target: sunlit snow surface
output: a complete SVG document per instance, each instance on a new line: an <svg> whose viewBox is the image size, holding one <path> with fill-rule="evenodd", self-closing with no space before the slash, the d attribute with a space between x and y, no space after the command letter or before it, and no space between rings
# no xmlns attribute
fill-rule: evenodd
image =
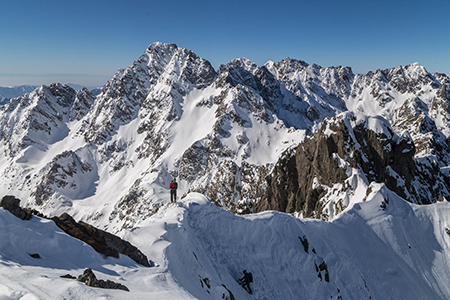
<svg viewBox="0 0 450 300"><path fill-rule="evenodd" d="M450 267L449 246L450 236L445 232L449 225L450 204L446 202L425 206L420 206L405 202L379 185L368 201L356 204L332 222L294 218L290 215L276 212L267 212L245 216L238 216L216 207L200 194L190 194L180 202L162 207L157 214L143 222L140 226L125 232L125 238L141 249L157 266L150 268L139 266L127 257L105 259L84 243L67 236L50 221L34 217L29 221L22 221L0 208L0 299L219 299L230 294L224 286L238 299L332 299L338 299L394 299L449 299L448 279ZM112 280L127 285L131 292L92 288L74 280L59 278L67 273L77 276L90 266L99 279ZM252 271L254 296L247 294L236 282L243 269ZM320 280L316 268L323 260L327 265L330 281ZM307 254L299 238L305 236L310 241ZM390 199L385 211L380 206L384 199ZM34 259L30 255L37 252L42 258ZM206 278L209 285L204 284Z"/></svg>

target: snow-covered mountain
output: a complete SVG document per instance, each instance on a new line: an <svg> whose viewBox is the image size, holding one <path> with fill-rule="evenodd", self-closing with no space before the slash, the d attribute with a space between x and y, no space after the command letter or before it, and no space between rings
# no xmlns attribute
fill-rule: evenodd
<svg viewBox="0 0 450 300"><path fill-rule="evenodd" d="M393 191L408 201L425 204L435 202L442 198L449 199L450 181L448 170L450 145L448 137L449 133L449 78L442 74L431 75L421 66L416 63L405 67L399 67L365 75L352 75L348 69L338 68L316 69L308 72L309 65L298 78L303 78L312 73L318 76L304 82L302 86L313 86L312 82L316 81L315 89L322 98L333 95L344 101L347 111L328 118L305 140L295 149L291 149L282 155L268 180L269 188L264 200L258 203L259 210L275 209L329 220L353 203L363 201L370 192L370 183L384 183Z"/></svg>
<svg viewBox="0 0 450 300"><path fill-rule="evenodd" d="M221 262L231 259L232 252L219 252L242 238L256 242L243 245L245 251L254 251L261 243L249 235L233 236L221 246L205 244L206 250L199 250L184 237L185 244L178 244L173 256L163 256L142 240L155 222L168 223L167 218L178 213L178 208L169 208L169 182L176 176L179 182L178 198L195 199L183 202L181 215L204 214L212 208L203 197L225 210L241 213L275 210L290 213L297 217L312 217L333 222L306 221L312 233L321 235L319 228L338 226L348 218L359 220L359 207L364 207L366 222L382 221L381 228L374 231L400 255L391 235L381 232L390 226L390 219L382 217L394 201L406 211L427 215L431 223L446 218L408 202L444 208L450 195L449 167L450 163L449 122L450 78L444 74L431 74L418 63L364 74L354 74L349 67L322 67L289 58L259 66L244 58L233 60L215 70L209 62L191 51L172 44L154 43L130 66L117 72L97 97L86 89L76 91L67 85L55 84L39 87L32 92L10 100L0 110L0 195L15 195L22 200L22 205L34 208L51 217L67 212L75 218L128 238L141 245L147 256L160 256L161 262L180 285L187 289L182 296L200 298L205 289L197 290L191 278L204 282L205 275L192 276L179 267L181 249L191 249L187 253L205 251L198 263L211 269L208 278L217 283L217 289L206 291L213 295L228 295L221 285L232 286L231 276L237 277L237 264L226 272L217 270L233 266ZM344 292L344 281L318 295L319 286L311 281L314 291L309 295L381 299L388 294L376 290L381 277L365 275L350 275L342 271L352 284L367 291L366 296L350 290ZM247 221L226 223L221 227L208 218L201 226L212 229L212 235L222 236L221 230L240 231L245 222L257 220L251 231L277 230L285 238L283 231L266 226L265 219L286 218L295 224L304 222L283 214L265 213L242 217L223 212L223 217ZM405 258L406 263L391 272L420 281L426 269ZM434 293L431 299L445 299L448 294L441 283L427 282L422 289ZM288 293L264 290L259 299L272 299L301 292L301 285ZM201 243L210 238L197 227L191 231ZM287 269L296 281L305 268ZM290 257L307 263L319 258L315 256ZM175 227L196 226L181 217ZM445 238L434 236L443 250L447 247ZM166 228L167 234L181 238L180 234ZM261 233L256 239L268 242ZM324 260L338 264L335 257ZM329 243L321 242L324 248L331 249ZM388 253L384 245L380 251L390 257ZM208 253L208 249L216 251L213 258ZM439 272L449 270L445 264ZM435 262L428 256L424 262ZM221 260L217 266L212 258ZM280 242L274 237L269 243ZM401 239L411 239L403 233ZM353 234L366 234L364 230Z"/></svg>
<svg viewBox="0 0 450 300"><path fill-rule="evenodd" d="M426 200L401 194L408 201L428 203L437 201L438 196L448 197L448 162L449 77L443 74L431 74L417 64L356 76L348 67L333 67L325 68L289 58L277 63L269 62L261 67L246 59L236 59L215 71L209 62L189 51L172 44L153 43L132 66L118 71L96 98L86 90L75 92L69 87L61 85L40 88L5 105L1 112L3 155L3 193L16 195L27 201L26 205L33 206L50 215L67 210L83 220L91 220L114 231L129 227L150 216L168 201L167 185L173 176L180 180L180 196L193 191L202 193L223 208L236 212L248 212L270 193L266 179L284 150L297 146L308 134L326 130L322 122L328 118L342 118L341 114L350 112L369 117L368 122L380 118L388 137L410 136L414 145L414 164L436 165L440 176L439 185ZM355 175L363 181L366 189L372 181L383 182L384 175L376 177L367 176L368 168L352 164L352 168L367 170L363 174ZM105 203L101 211L88 203ZM346 123L351 131L359 122ZM342 210L352 201L341 201ZM356 142L366 144L365 137ZM301 207L289 211L302 212ZM353 155L351 151L342 155Z"/></svg>

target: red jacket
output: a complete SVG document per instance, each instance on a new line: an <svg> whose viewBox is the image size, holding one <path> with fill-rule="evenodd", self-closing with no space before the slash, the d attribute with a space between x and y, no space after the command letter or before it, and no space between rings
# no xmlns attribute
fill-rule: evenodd
<svg viewBox="0 0 450 300"><path fill-rule="evenodd" d="M169 189L177 189L177 182L173 181L171 182L169 187L171 188Z"/></svg>

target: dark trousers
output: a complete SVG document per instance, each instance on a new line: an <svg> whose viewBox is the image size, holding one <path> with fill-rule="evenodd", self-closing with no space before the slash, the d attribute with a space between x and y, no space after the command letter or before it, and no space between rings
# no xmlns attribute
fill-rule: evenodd
<svg viewBox="0 0 450 300"><path fill-rule="evenodd" d="M171 189L170 192L171 198L171 202L177 201L176 200L177 194L177 190L175 189Z"/></svg>
<svg viewBox="0 0 450 300"><path fill-rule="evenodd" d="M244 289L245 289L250 293L252 293L252 289L250 288L250 284L249 282L245 282L241 284Z"/></svg>

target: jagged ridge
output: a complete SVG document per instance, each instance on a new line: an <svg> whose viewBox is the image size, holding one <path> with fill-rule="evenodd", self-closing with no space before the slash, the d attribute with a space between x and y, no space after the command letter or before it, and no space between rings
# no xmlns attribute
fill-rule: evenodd
<svg viewBox="0 0 450 300"><path fill-rule="evenodd" d="M415 151L408 152L408 166L415 166L413 171L392 169L410 186L395 191L408 200L422 203L435 202L440 196L447 197L448 158L449 78L443 74L431 74L418 64L354 75L350 67L325 67L288 58L277 63L270 62L260 67L246 59L236 59L215 71L209 62L174 44L155 43L130 67L118 71L96 98L86 90L77 92L64 85L44 86L27 95L12 100L2 108L0 119L2 126L0 137L3 143L2 169L4 193L14 193L28 201L27 205L38 206L50 215L70 211L78 218L91 221L112 231L131 226L153 214L168 201L166 188L173 175L180 179L180 194L196 191L206 194L214 203L235 212L252 212L255 204L271 197L272 182L264 180L268 175L286 171L274 165L284 150L297 146L306 136L328 128L321 122L348 111L385 120L391 137L402 135L408 129ZM361 172L354 174L366 191L372 182L385 182L387 164L382 164L381 171L369 168L362 156L370 153L360 152L361 158L347 159L352 152L328 152L330 164L337 160L335 153L351 168ZM344 138L349 131L360 132L351 125L336 131L336 135L350 147L370 145L381 137L362 130L357 139ZM307 210L291 201L288 210L323 217L324 210L316 207L316 203L339 203L339 197L319 193L325 200L308 204ZM322 186L344 185L349 179L346 173L337 178L317 182ZM353 201L341 201L339 208L326 213L330 218ZM294 184L307 185L302 189L310 189L316 181L302 183L289 179ZM74 200L88 199L83 206ZM431 179L439 185L427 187ZM390 141L391 148L397 142Z"/></svg>

